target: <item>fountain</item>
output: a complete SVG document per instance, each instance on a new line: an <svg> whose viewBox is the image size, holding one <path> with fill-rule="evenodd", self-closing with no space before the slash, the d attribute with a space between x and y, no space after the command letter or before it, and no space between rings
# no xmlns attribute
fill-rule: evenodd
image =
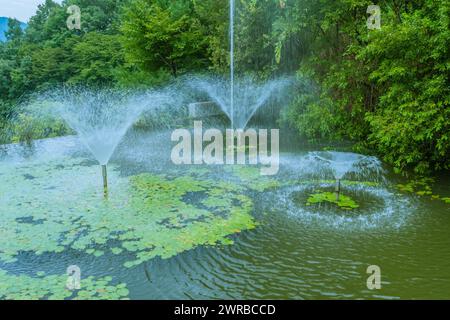
<svg viewBox="0 0 450 320"><path fill-rule="evenodd" d="M235 74L235 39L234 35L235 13L235 0L230 0L230 6L229 21L230 29L229 33L230 39L230 79L218 77L188 79L189 85L194 89L207 93L210 98L214 101L227 116L230 121L232 129L245 129L249 121L256 111L273 96L278 91L286 87L291 81L287 78L276 79L263 83L250 76L247 76L240 79L236 79ZM277 96L281 96L280 92Z"/></svg>
<svg viewBox="0 0 450 320"><path fill-rule="evenodd" d="M336 201L339 201L341 190L341 181L346 174L353 174L362 177L366 179L372 177L378 179L376 180L382 179L383 170L381 166L381 162L375 157L347 152L324 151L320 152L310 152L306 157L302 167L305 171L312 170L321 174L326 174L330 170L336 182L335 187Z"/></svg>
<svg viewBox="0 0 450 320"><path fill-rule="evenodd" d="M277 203L277 212L285 212L301 224L323 228L344 229L350 230L375 229L384 226L397 227L403 224L406 218L403 214L410 205L408 200L397 193L388 180L380 160L375 157L348 152L326 151L315 151L302 154L294 152L285 153L280 156L280 171L278 175L279 179L285 181L285 185L264 194L264 200L268 205L262 209L263 211Z"/></svg>
<svg viewBox="0 0 450 320"><path fill-rule="evenodd" d="M232 128L241 129L245 129L250 119L261 106L268 101L275 92L280 90L289 84L289 80L285 79L276 79L259 85L253 78L249 77L240 79L235 83L230 84L228 80L215 77L216 78L202 79L200 78L194 79L189 82L192 87L207 93L210 98L214 101L227 116L230 120Z"/></svg>
<svg viewBox="0 0 450 320"><path fill-rule="evenodd" d="M176 165L171 160L170 127L185 127L185 109L174 105L180 94L135 91L75 89L57 90L44 96L35 108L44 115L55 115L69 125L39 123L38 129L52 134L69 126L79 135L37 140L30 147L19 144L3 145L0 152L0 299L97 299L238 299L353 299L444 298L450 295L448 232L450 221L448 204L439 200L449 196L449 177L436 177L436 184L425 185L427 197L419 197L414 183L392 175L392 183L373 183L384 178L381 162L375 158L354 153L330 151L309 152L297 141L284 135L277 175L263 176L256 165ZM231 79L202 79L196 82L227 115L233 128L250 127L252 115L270 99L279 98L276 91L284 88L283 79L262 83L253 78L234 77L234 53L231 49ZM174 107L166 114L159 114L168 124L166 128L149 132L138 130L141 121L130 130L141 114L159 112L156 107L165 106L168 101ZM380 265L389 282L383 291L368 290L365 285L366 267L373 264ZM67 271L73 276L74 264L81 265L83 272L83 290L66 290ZM201 141L189 149L204 151L207 142L202 130ZM411 189L412 194L400 192L398 182ZM102 201L101 182L108 197L108 201ZM230 17L234 16L234 0L230 0ZM227 145L214 137L219 146ZM235 32L231 23L231 38ZM271 146L260 142L262 148Z"/></svg>
<svg viewBox="0 0 450 320"><path fill-rule="evenodd" d="M103 184L105 193L107 195L108 184L107 173L107 165L114 151L127 131L142 113L151 107L160 105L167 100L167 95L155 92L133 93L121 90L114 90L110 89L102 90L92 90L80 88L65 88L44 96L45 101L50 101L56 105L54 112L65 120L70 127L76 132L83 143L102 167Z"/></svg>

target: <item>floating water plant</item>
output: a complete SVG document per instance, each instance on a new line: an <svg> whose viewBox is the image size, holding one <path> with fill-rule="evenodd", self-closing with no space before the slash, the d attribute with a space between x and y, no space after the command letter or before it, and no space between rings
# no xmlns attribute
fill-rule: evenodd
<svg viewBox="0 0 450 320"><path fill-rule="evenodd" d="M225 170L231 173L240 180L240 184L244 185L248 189L260 192L270 189L275 188L280 186L280 182L272 177L266 176L261 176L259 167L253 166L245 166L236 165L225 168Z"/></svg>
<svg viewBox="0 0 450 320"><path fill-rule="evenodd" d="M323 184L330 185L335 185L336 181L334 180L330 180L320 179L318 180L289 180L284 183L284 184L289 185L298 184L319 185ZM344 180L340 180L341 186L356 186L375 187L379 187L381 183L370 181L364 181Z"/></svg>
<svg viewBox="0 0 450 320"><path fill-rule="evenodd" d="M83 166L83 159L72 159L68 158L57 161L42 163L35 163L31 166L18 166L13 170L7 166L0 166L0 173L4 182L0 186L0 193L9 195L0 199L0 233L3 240L0 246L0 261L13 263L19 258L21 252L31 252L37 255L48 253L64 254L67 249L72 249L98 257L108 254L128 254L129 258L125 263L125 267L132 267L156 257L168 258L197 246L230 243L228 237L239 232L253 228L257 225L250 213L253 207L251 199L244 195L241 189L230 183L196 178L189 176L177 176L144 174L127 178L120 178L114 171L110 171L110 178L114 183L114 187L109 190L115 196L106 201L99 201L101 195L96 191L95 174L95 166ZM34 179L27 179L26 175L31 175Z"/></svg>
<svg viewBox="0 0 450 320"><path fill-rule="evenodd" d="M416 193L419 195L431 195L432 193L430 184L434 182L435 181L431 178L418 178L418 179L410 181L404 184L397 184L397 187L400 191L405 192L412 193Z"/></svg>
<svg viewBox="0 0 450 320"><path fill-rule="evenodd" d="M433 200L441 200L446 203L450 203L450 198L446 197L442 197L442 196L437 194L433 194L433 191L431 186L434 182L433 178L426 177L423 177L410 181L404 184L397 184L398 190L405 193L414 193L419 196L429 196Z"/></svg>
<svg viewBox="0 0 450 320"><path fill-rule="evenodd" d="M91 276L80 279L80 290L70 290L66 288L67 275L46 275L45 273L39 272L32 276L28 275L13 275L4 270L0 269L0 299L15 300L37 300L41 299L58 300L70 299L97 300L106 300L110 299L115 300L128 298L129 291L124 283L115 285L111 284L113 279L109 276L101 277L95 277Z"/></svg>
<svg viewBox="0 0 450 320"><path fill-rule="evenodd" d="M342 194L340 196L337 200L335 193L331 192L318 192L320 193L315 193L309 196L306 204L309 206L326 202L331 203L336 205L342 209L349 210L359 208L359 205L351 198Z"/></svg>

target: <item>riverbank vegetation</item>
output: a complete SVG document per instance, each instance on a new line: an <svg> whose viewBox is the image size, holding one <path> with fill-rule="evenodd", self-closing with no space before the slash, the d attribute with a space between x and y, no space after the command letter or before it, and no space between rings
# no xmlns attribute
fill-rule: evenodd
<svg viewBox="0 0 450 320"><path fill-rule="evenodd" d="M450 4L443 0L391 0L375 1L357 0L237 0L236 35L236 69L239 74L252 73L263 79L294 73L302 84L296 92L292 103L280 113L280 123L291 127L308 140L331 139L353 140L357 150L372 150L400 171L411 170L422 173L449 168L450 141L449 28ZM227 73L229 68L228 45L228 3L222 0L64 0L62 5L46 0L31 19L24 32L17 20L10 20L7 41L0 45L0 144L23 139L17 132L30 125L19 106L33 94L62 84L138 88L162 85L189 73L206 72ZM68 6L73 4L81 8L81 30L69 30L66 25ZM381 29L369 30L367 26L367 7L373 3L381 8ZM57 122L30 134L39 137L62 134L64 130Z"/></svg>

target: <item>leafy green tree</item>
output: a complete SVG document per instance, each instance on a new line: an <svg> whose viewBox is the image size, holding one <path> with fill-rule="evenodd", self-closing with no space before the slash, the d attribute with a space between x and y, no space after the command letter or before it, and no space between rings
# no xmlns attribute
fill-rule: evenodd
<svg viewBox="0 0 450 320"><path fill-rule="evenodd" d="M450 4L444 0L379 0L374 2L381 7L381 30L367 30L367 7L372 0L284 0L285 7L277 0L236 0L235 51L237 72L242 73L252 72L266 78L279 73L296 72L305 84L299 86L294 101L283 113L283 120L309 139L349 139L355 141L355 148L369 148L402 171L414 170L421 173L450 167L449 54L450 30L449 26ZM10 20L7 41L0 46L0 139L7 142L17 135L5 134L18 110L15 106L31 93L65 83L130 87L159 85L182 73L212 70L221 73L229 73L229 2L221 0L65 0L61 4L46 0L31 19L25 32L16 20ZM69 30L66 24L68 7L73 4L78 5L82 12L81 30ZM18 115L19 127L35 128L26 116ZM40 131L39 137L48 132L39 126L39 130L27 130L27 138ZM55 134L62 130L49 130Z"/></svg>
<svg viewBox="0 0 450 320"><path fill-rule="evenodd" d="M288 121L303 134L311 138L320 137L334 138L346 137L356 141L358 146L369 147L379 153L387 161L402 171L412 168L421 173L449 167L449 108L448 50L449 44L449 6L447 1L408 1L398 0L378 1L382 14L382 30L368 30L366 24L366 9L370 2L360 0L338 1L323 0L319 1L300 0L286 3L293 7L293 12L279 17L275 30L280 39L277 44L275 54L279 56L285 48L286 40L292 37L309 41L309 47L302 57L301 74L311 77L321 87L319 94L313 100L296 99L290 109ZM328 125L322 125L324 120L331 114L334 121L326 121ZM302 129L315 119L311 130ZM319 119L320 109L325 117Z"/></svg>
<svg viewBox="0 0 450 320"><path fill-rule="evenodd" d="M450 4L445 1L426 1L421 9L410 13L400 14L401 23L387 25L371 36L369 44L360 52L360 58L368 64L372 64L369 78L374 81L380 92L379 101L375 112L367 114L367 119L371 126L370 144L383 155L385 159L401 170L412 166L420 173L435 169L449 168L450 142L450 84L449 80L450 34L449 22Z"/></svg>
<svg viewBox="0 0 450 320"><path fill-rule="evenodd" d="M75 74L69 80L70 83L97 85L110 85L114 83L115 79L115 70L124 63L123 49L121 44L119 35L111 35L94 32L90 32L83 37L83 41L77 43L73 48L73 63L78 66Z"/></svg>
<svg viewBox="0 0 450 320"><path fill-rule="evenodd" d="M45 2L39 5L37 11L35 15L31 17L27 27L26 33L26 37L29 42L40 43L52 39L56 35L64 31L64 28L67 29L66 24L65 12L61 6L55 2L51 0L45 0Z"/></svg>
<svg viewBox="0 0 450 320"><path fill-rule="evenodd" d="M229 26L228 22L229 18L229 1L226 2L218 0L193 0L195 15L198 16L207 47L208 58L210 62L209 68L214 71L220 73L228 72L230 63L229 58Z"/></svg>
<svg viewBox="0 0 450 320"><path fill-rule="evenodd" d="M115 81L115 68L123 63L123 51L119 41L117 22L121 5L125 3L125 0L64 0L61 5L51 0L47 0L38 7L37 12L30 20L25 32L21 31L19 22L12 20L7 37L8 41L0 44L0 131L10 127L10 122L15 120L18 103L26 100L29 94L41 90L45 90L64 83L71 83L97 85L112 85ZM67 8L73 4L79 5L82 12L82 30L69 30L66 23L68 15ZM8 141L10 135L2 133L3 141Z"/></svg>
<svg viewBox="0 0 450 320"><path fill-rule="evenodd" d="M236 1L235 42L235 53L236 61L235 61L237 72L242 73L248 73L246 72L256 73L263 77L271 75L276 69L276 63L273 42L269 40L272 33L273 25L279 11L279 2L271 0L260 0L242 1Z"/></svg>
<svg viewBox="0 0 450 320"><path fill-rule="evenodd" d="M124 44L129 61L141 65L146 70L150 71L167 70L175 77L181 72L198 68L207 65L207 50L205 38L199 19L193 15L193 6L191 0L176 1L166 0L134 0L126 7L123 18L122 30L124 37Z"/></svg>
<svg viewBox="0 0 450 320"><path fill-rule="evenodd" d="M23 35L23 31L21 25L21 23L16 19L8 19L8 29L5 33L5 38L6 36L7 41L13 41L19 39L21 39Z"/></svg>

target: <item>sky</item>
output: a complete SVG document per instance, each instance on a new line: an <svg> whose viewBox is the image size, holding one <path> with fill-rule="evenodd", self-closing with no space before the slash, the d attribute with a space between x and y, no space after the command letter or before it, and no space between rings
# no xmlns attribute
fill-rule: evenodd
<svg viewBox="0 0 450 320"><path fill-rule="evenodd" d="M36 11L39 4L45 2L45 0L0 0L0 17L8 17L15 18L23 22L28 22L31 16L33 16ZM62 0L53 0L61 4Z"/></svg>

